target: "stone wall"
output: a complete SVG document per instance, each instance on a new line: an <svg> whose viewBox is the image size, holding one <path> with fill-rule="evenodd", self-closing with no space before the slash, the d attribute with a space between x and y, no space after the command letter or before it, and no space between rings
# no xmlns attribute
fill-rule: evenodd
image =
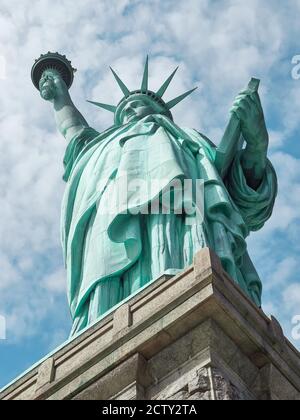
<svg viewBox="0 0 300 420"><path fill-rule="evenodd" d="M192 266L176 276L164 276L121 305L73 340L65 345L25 374L14 383L0 393L0 399L5 400L27 399L32 400L60 400L64 399L85 400L174 400L300 400L300 354L285 337L279 324L273 317L269 318L249 300L223 270L219 259L210 249L204 249L196 255Z"/></svg>

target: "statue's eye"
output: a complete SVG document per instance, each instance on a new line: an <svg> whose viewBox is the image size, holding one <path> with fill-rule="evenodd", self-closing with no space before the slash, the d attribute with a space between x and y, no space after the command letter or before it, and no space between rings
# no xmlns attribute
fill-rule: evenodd
<svg viewBox="0 0 300 420"><path fill-rule="evenodd" d="M138 102L132 102L131 105L132 108L138 108L140 105L140 103Z"/></svg>

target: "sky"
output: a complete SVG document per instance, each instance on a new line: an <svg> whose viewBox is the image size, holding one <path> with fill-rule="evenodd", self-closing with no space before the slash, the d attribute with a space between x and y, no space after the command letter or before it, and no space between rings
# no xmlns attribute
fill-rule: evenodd
<svg viewBox="0 0 300 420"><path fill-rule="evenodd" d="M0 338L1 320L6 319L6 340L0 340L0 388L67 339L71 324L66 295L66 275L63 266L60 238L60 206L64 190L62 161L66 145L65 141L57 131L51 106L41 99L30 78L31 65L41 54L50 51L66 54L78 70L70 92L74 101L91 126L100 131L112 125L112 114L88 104L86 99L115 104L121 99L121 94L109 70L110 65L118 72L131 90L139 88L145 57L149 53L150 89L157 89L176 66L180 68L165 98L170 99L197 85L200 89L175 108L173 113L176 124L198 129L216 143L220 141L229 117L229 110L234 98L253 76L261 79L260 93L270 137L269 157L276 169L279 181L279 193L272 218L260 232L252 234L248 240L249 250L264 285L263 308L267 315L274 315L281 323L287 337L300 349L300 337L293 329L300 313L299 243L300 231L300 70L297 66L300 53L300 0L184 0L45 0L33 1L1 0L0 7L0 312Z"/></svg>

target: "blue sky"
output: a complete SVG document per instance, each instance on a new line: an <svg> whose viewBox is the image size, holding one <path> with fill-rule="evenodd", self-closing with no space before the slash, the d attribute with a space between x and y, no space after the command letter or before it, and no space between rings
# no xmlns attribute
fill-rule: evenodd
<svg viewBox="0 0 300 420"><path fill-rule="evenodd" d="M264 229L249 238L249 249L264 284L263 308L268 315L272 314L281 322L288 337L292 339L292 318L300 313L299 243L300 231L300 81L292 78L292 57L300 53L300 0L260 0L142 0L50 0L30 1L2 0L0 7L0 179L1 196L0 219L0 313L7 321L7 340L0 340L0 388L66 339L71 326L65 292L65 276L60 245L60 205L64 189L62 160L66 145L64 139L57 133L51 107L41 100L30 79L30 69L35 58L50 50L67 54L78 70L71 92L74 101L91 125L99 131L112 124L112 115L85 103L86 99L116 104L122 97L109 71L109 65L115 68L131 89L138 87L146 54L150 54L150 88L156 89L178 64L180 69L165 99L171 98L197 85L199 90L174 109L174 118L179 125L197 128L218 144L228 119L228 111L235 96L248 82L252 75L261 79L260 91L270 135L270 157L279 175L279 194L273 216ZM300 340L292 342L300 349Z"/></svg>

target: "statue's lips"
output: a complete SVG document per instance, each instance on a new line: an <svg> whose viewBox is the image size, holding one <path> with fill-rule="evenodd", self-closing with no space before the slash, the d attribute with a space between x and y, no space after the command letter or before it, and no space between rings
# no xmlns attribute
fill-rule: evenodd
<svg viewBox="0 0 300 420"><path fill-rule="evenodd" d="M134 111L128 111L126 112L127 116L127 119L130 120L137 116L136 112Z"/></svg>

